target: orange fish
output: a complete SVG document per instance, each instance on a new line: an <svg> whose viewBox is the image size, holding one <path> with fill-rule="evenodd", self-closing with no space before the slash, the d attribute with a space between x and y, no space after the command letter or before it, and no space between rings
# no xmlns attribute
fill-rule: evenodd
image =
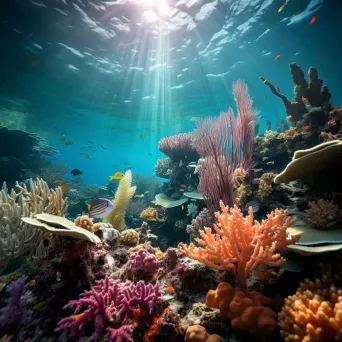
<svg viewBox="0 0 342 342"><path fill-rule="evenodd" d="M281 55L277 55L274 59L275 61L279 59L280 59Z"/></svg>
<svg viewBox="0 0 342 342"><path fill-rule="evenodd" d="M167 287L167 289L168 293L173 295L174 293L175 295L176 291L174 287L170 285L170 286Z"/></svg>
<svg viewBox="0 0 342 342"><path fill-rule="evenodd" d="M187 186L185 184L181 184L179 185L181 188L185 188Z"/></svg>
<svg viewBox="0 0 342 342"><path fill-rule="evenodd" d="M310 22L311 25L315 23L317 19L317 15L315 14L312 18Z"/></svg>
<svg viewBox="0 0 342 342"><path fill-rule="evenodd" d="M331 126L336 126L336 122L333 118L332 120L328 121L328 125Z"/></svg>
<svg viewBox="0 0 342 342"><path fill-rule="evenodd" d="M69 192L70 188L70 186L63 180L58 180L55 182L61 189L63 194L65 194Z"/></svg>
<svg viewBox="0 0 342 342"><path fill-rule="evenodd" d="M301 128L305 131L308 131L311 127L311 125L309 124L305 125Z"/></svg>
<svg viewBox="0 0 342 342"><path fill-rule="evenodd" d="M156 220L153 216L149 216L148 218L147 216L147 221L156 221Z"/></svg>

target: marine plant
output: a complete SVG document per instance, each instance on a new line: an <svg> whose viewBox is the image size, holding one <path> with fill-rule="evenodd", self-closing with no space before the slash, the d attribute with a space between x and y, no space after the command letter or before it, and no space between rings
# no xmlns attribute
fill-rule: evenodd
<svg viewBox="0 0 342 342"><path fill-rule="evenodd" d="M132 174L130 170L128 170L120 181L113 201L114 207L110 214L106 217L105 222L109 223L116 229L120 231L126 229L125 218L125 212L136 190L136 186L131 186L132 182Z"/></svg>
<svg viewBox="0 0 342 342"><path fill-rule="evenodd" d="M189 245L183 245L183 250L187 256L196 260L200 261L210 268L217 270L230 270L236 275L237 279L242 285L246 285L248 274L258 266L263 265L274 267L280 266L285 260L276 250L286 249L287 246L297 241L299 237L291 237L286 230L294 223L295 219L288 216L287 210L276 210L270 213L263 222L254 221L253 209L250 206L248 215L245 217L239 208L235 206L231 208L225 205L220 201L221 212L216 212L215 215L217 222L212 228L205 227L200 233L201 238L195 239L199 247L192 243Z"/></svg>
<svg viewBox="0 0 342 342"><path fill-rule="evenodd" d="M218 118L209 118L200 122L192 140L192 145L201 157L205 158L205 161L201 168L200 173L199 191L203 194L206 204L212 215L218 208L218 204L220 200L231 207L234 203L234 198L233 194L234 186L234 171L241 167L248 171L252 165L254 126L257 112L252 111L252 106L253 102L248 93L247 85L242 81L238 81L233 84L233 90L238 111L237 119L235 119L233 110L231 107L227 113L222 112Z"/></svg>

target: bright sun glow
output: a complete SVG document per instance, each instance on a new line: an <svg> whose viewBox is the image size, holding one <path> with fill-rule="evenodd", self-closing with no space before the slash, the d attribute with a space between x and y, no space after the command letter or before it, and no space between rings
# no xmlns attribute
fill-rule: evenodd
<svg viewBox="0 0 342 342"><path fill-rule="evenodd" d="M143 13L143 17L145 18L147 22L152 23L156 22L158 18L156 13L151 10L148 10Z"/></svg>

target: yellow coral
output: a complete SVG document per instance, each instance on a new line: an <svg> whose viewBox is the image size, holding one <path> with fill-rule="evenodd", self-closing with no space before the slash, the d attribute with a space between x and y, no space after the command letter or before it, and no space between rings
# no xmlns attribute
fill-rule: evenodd
<svg viewBox="0 0 342 342"><path fill-rule="evenodd" d="M128 229L121 232L118 241L122 244L133 245L137 245L139 240L139 234L136 230L132 229Z"/></svg>
<svg viewBox="0 0 342 342"><path fill-rule="evenodd" d="M87 230L91 232L95 231L94 230L93 228L94 226L92 219L87 216L87 215L77 217L74 221L74 224L77 226Z"/></svg>
<svg viewBox="0 0 342 342"><path fill-rule="evenodd" d="M341 210L338 205L337 205L331 200L319 199L321 200L309 202L309 208L306 212L308 222L317 228L322 229L328 229L335 225L339 221L341 220Z"/></svg>
<svg viewBox="0 0 342 342"><path fill-rule="evenodd" d="M342 341L342 290L333 283L332 277L330 271L320 278L313 281L306 279L297 290L296 294L287 298L281 312L279 314L279 325L281 329L281 334L286 342L307 342Z"/></svg>
<svg viewBox="0 0 342 342"><path fill-rule="evenodd" d="M237 189L243 183L248 173L245 169L241 168L236 168L234 171L233 175L234 179L234 185Z"/></svg>
<svg viewBox="0 0 342 342"><path fill-rule="evenodd" d="M273 187L272 188L273 181L276 175L276 174L269 172L271 173L264 173L261 177L260 183L259 185L258 194L259 198L263 201L271 194Z"/></svg>
<svg viewBox="0 0 342 342"><path fill-rule="evenodd" d="M277 139L291 140L295 138L301 134L298 132L296 127L291 127L283 133L280 133L277 137Z"/></svg>
<svg viewBox="0 0 342 342"><path fill-rule="evenodd" d="M158 218L158 214L156 209L152 207L149 207L145 209L141 212L140 217L144 219L147 219L149 217L154 217L152 218L156 219Z"/></svg>
<svg viewBox="0 0 342 342"><path fill-rule="evenodd" d="M131 187L132 179L132 174L130 170L125 173L123 178L121 179L113 201L114 207L110 214L106 217L105 221L110 224L116 229L121 231L125 229L126 227L124 219L126 210L136 190L135 186Z"/></svg>

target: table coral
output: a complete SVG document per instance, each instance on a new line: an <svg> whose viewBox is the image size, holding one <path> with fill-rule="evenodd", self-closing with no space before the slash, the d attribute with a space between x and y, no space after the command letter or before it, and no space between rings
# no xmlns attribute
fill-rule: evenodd
<svg viewBox="0 0 342 342"><path fill-rule="evenodd" d="M253 291L249 291L244 289L234 288L228 283L223 282L219 284L216 290L210 290L207 295L206 302L208 307L219 309L222 316L231 320L231 328L245 331L258 337L263 337L272 333L276 330L277 326L276 314L268 307L266 306L271 304L271 300L257 292Z"/></svg>
<svg viewBox="0 0 342 342"><path fill-rule="evenodd" d="M254 220L253 210L250 207L248 216L244 217L240 209L235 206L229 209L221 200L220 204L222 212L215 212L217 223L213 225L213 229L206 227L200 232L201 238L195 239L200 247L192 243L188 246L183 244L184 253L189 257L202 262L207 266L216 270L231 270L237 277L238 281L242 284L246 284L247 277L250 271L263 264L273 267L279 266L284 262L284 258L274 251L283 249L297 241L299 237L292 237L287 233L286 229L294 223L294 218L288 217L287 210L276 210L270 213L267 218L260 223Z"/></svg>
<svg viewBox="0 0 342 342"><path fill-rule="evenodd" d="M287 298L281 312L279 314L279 325L281 329L281 334L286 342L298 341L307 342L342 341L342 289L334 284L333 276L329 271L320 278L311 281L308 279L301 283L295 294Z"/></svg>

